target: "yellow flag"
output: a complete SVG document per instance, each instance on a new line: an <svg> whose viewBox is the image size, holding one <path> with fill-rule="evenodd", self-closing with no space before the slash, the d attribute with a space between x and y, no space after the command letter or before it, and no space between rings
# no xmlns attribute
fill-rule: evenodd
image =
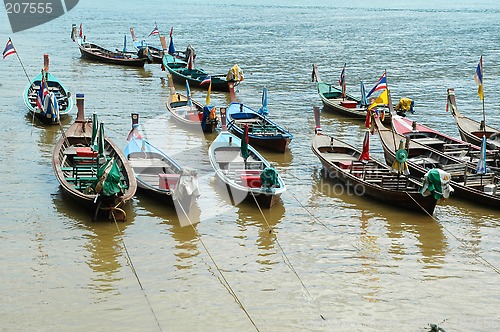
<svg viewBox="0 0 500 332"><path fill-rule="evenodd" d="M474 79L476 82L478 86L478 95L481 101L482 100L484 99L483 82L483 76L482 61L482 57L481 55L479 63L476 69L476 71L474 75Z"/></svg>
<svg viewBox="0 0 500 332"><path fill-rule="evenodd" d="M206 102L205 104L208 105L210 104L210 98L211 88L212 82L210 81L207 93Z"/></svg>
<svg viewBox="0 0 500 332"><path fill-rule="evenodd" d="M388 91L386 88L375 100L368 108L368 110L370 110L374 108L379 104L386 105L389 103L388 95Z"/></svg>
<svg viewBox="0 0 500 332"><path fill-rule="evenodd" d="M481 84L480 86L479 84L478 91L478 95L481 101L482 100L484 99L484 97L483 84Z"/></svg>

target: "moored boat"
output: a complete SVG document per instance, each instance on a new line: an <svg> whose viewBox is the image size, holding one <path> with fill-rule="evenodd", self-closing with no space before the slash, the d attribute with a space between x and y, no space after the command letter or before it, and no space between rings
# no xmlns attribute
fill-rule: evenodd
<svg viewBox="0 0 500 332"><path fill-rule="evenodd" d="M178 207L184 213L188 213L199 195L198 181L196 171L191 169L181 167L170 157L164 152L153 145L141 135L138 129L139 125L139 114L133 112L132 117L132 128L127 138L128 143L124 151L125 156L133 169L136 178L139 191L149 195L163 202Z"/></svg>
<svg viewBox="0 0 500 332"><path fill-rule="evenodd" d="M368 100L362 97L356 97L351 94L345 92L345 88L337 87L333 85L322 81L320 77L317 65L313 64L312 80L316 82L317 91L321 99L324 109L333 113L349 117L354 119L365 120L367 116L367 109L369 105ZM390 114L386 109L382 109L385 113L385 121L390 121Z"/></svg>
<svg viewBox="0 0 500 332"><path fill-rule="evenodd" d="M500 150L500 130L487 125L483 121L479 122L463 115L459 112L456 102L455 92L453 88L448 88L448 102L447 107L453 116L457 125L460 135L463 140L475 145L480 146L481 144L483 135L487 138L487 148L493 150Z"/></svg>
<svg viewBox="0 0 500 332"><path fill-rule="evenodd" d="M61 118L67 116L73 107L73 102L71 98L71 94L66 88L61 81L49 72L49 57L46 53L44 56L44 67L39 75L32 79L25 89L23 95L24 102L30 113L37 117L41 121L48 124L58 124Z"/></svg>
<svg viewBox="0 0 500 332"><path fill-rule="evenodd" d="M52 163L55 175L64 193L73 199L91 214L92 219L96 220L100 214L107 213L109 218L126 220L126 214L122 208L124 204L131 200L136 191L137 185L133 171L124 155L116 144L104 135L104 123L98 124L95 113L91 121L84 118L84 98L83 94L76 94L78 111L77 118L71 126L64 132L54 148L52 159Z"/></svg>
<svg viewBox="0 0 500 332"><path fill-rule="evenodd" d="M264 87L263 96L263 107L259 110L255 110L245 104L238 102L231 102L227 108L227 112L228 130L240 138L243 138L245 125L248 126L249 143L253 146L257 146L278 152L285 152L289 144L293 140L293 135L287 130L270 119L267 114L267 100L267 91Z"/></svg>
<svg viewBox="0 0 500 332"><path fill-rule="evenodd" d="M423 182L402 174L394 174L389 166L369 156L368 149L369 144L366 136L363 151L356 148L331 136L323 134L319 122L319 107L315 107L316 129L312 141L312 151L319 159L324 169L330 177L338 180L348 187L352 188L355 194L364 197L368 197L402 209L407 209L432 215L439 197L441 196L434 191L423 194Z"/></svg>
<svg viewBox="0 0 500 332"><path fill-rule="evenodd" d="M412 176L420 177L424 176L429 169L437 168L443 170L451 175L450 184L454 190L454 195L470 201L481 206L487 206L495 208L500 208L500 177L496 176L494 172L477 172L476 168L466 162L424 145L418 143L412 140L407 141L404 137L385 127L376 116L374 120L383 147L385 159L388 164L392 164L397 158L397 151L400 151L398 144L406 142L405 151L407 158L407 165Z"/></svg>
<svg viewBox="0 0 500 332"><path fill-rule="evenodd" d="M473 166L477 164L480 157L481 148L471 143L455 138L411 120L401 116L392 114L392 128L396 133L421 144L437 150L445 154L469 163ZM500 155L498 151L486 151L486 163L490 170L498 173L500 170Z"/></svg>
<svg viewBox="0 0 500 332"><path fill-rule="evenodd" d="M191 53L187 61L180 59L174 55L165 52L163 59L162 65L172 76L175 83L184 84L186 80L189 82L190 86L202 89L208 89L209 84L204 84L207 78L210 78L212 85L211 89L215 91L230 92L230 84L235 85L239 84L239 82L243 81L243 73L238 65L234 65L229 71L227 75L221 74L216 75L210 74L202 68L195 67L194 62L195 53Z"/></svg>
<svg viewBox="0 0 500 332"><path fill-rule="evenodd" d="M82 58L97 62L128 66L137 67L143 67L145 63L151 63L152 61L147 47L140 50L137 55L131 54L124 52L112 51L93 43L87 41L86 37L82 36L81 27L80 28L80 32L77 37L76 26L77 25L73 24L72 33L72 40L78 45Z"/></svg>
<svg viewBox="0 0 500 332"><path fill-rule="evenodd" d="M225 127L225 109L221 109L221 113L222 131L212 143L209 148L209 156L210 162L216 174L216 178L226 189L232 204L236 205L245 200L255 202L262 208L270 208L278 202L282 193L286 190L285 184L282 178L266 159L255 150L245 139L241 140L236 136L227 131Z"/></svg>
<svg viewBox="0 0 500 332"><path fill-rule="evenodd" d="M185 126L194 130L200 129L201 128L204 133L211 133L216 130L218 123L215 106L205 106L196 100L192 99L188 81L186 81L186 95L177 92L173 83L171 74L168 74L168 77L170 89L170 94L167 100L166 105L167 109L175 120Z"/></svg>

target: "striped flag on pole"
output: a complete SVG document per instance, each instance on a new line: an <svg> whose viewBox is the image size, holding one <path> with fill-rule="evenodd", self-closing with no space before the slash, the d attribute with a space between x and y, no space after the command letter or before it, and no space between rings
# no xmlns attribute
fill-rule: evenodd
<svg viewBox="0 0 500 332"><path fill-rule="evenodd" d="M9 39L3 52L3 57L4 59L8 56L16 53L16 51L14 47L10 38Z"/></svg>

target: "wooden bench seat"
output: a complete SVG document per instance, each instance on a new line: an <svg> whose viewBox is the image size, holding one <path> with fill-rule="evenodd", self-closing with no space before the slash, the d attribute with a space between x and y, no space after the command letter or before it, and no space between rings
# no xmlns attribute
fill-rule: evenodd
<svg viewBox="0 0 500 332"><path fill-rule="evenodd" d="M408 182L409 182L407 177L394 175L385 175L387 176L382 176L381 186L384 188L392 190L405 190L408 186Z"/></svg>
<svg viewBox="0 0 500 332"><path fill-rule="evenodd" d="M484 185L495 184L495 177L494 173L489 173L485 174L466 174L464 177L464 185L467 186L480 186Z"/></svg>
<svg viewBox="0 0 500 332"><path fill-rule="evenodd" d="M273 125L260 125L254 124L252 127L251 132L252 134L267 135L276 135L277 133L277 126Z"/></svg>
<svg viewBox="0 0 500 332"><path fill-rule="evenodd" d="M98 180L96 179L98 178L94 176L88 177L80 176L82 177L65 177L66 181L69 182L90 182Z"/></svg>
<svg viewBox="0 0 500 332"><path fill-rule="evenodd" d="M452 177L455 176L461 176L465 174L466 172L466 164L464 163L458 163L454 164L450 164L442 165L443 170L449 173Z"/></svg>

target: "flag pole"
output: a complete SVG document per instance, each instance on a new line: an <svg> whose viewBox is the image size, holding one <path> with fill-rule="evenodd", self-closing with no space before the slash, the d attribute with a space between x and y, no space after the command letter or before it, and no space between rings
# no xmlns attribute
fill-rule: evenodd
<svg viewBox="0 0 500 332"><path fill-rule="evenodd" d="M486 129L485 114L485 110L484 93L484 83L483 84L483 92L482 105L483 121L483 130L485 136L486 134ZM483 82L484 82L484 78L483 77Z"/></svg>
<svg viewBox="0 0 500 332"><path fill-rule="evenodd" d="M484 97L484 74L482 60L482 56L481 54L480 60L481 76L481 80L482 100L482 104L483 122L483 132L485 136L486 134L486 130L485 113L485 109L484 104L485 106Z"/></svg>
<svg viewBox="0 0 500 332"><path fill-rule="evenodd" d="M384 74L386 78L386 86L388 97L388 102L389 114L391 118L391 126L392 124L392 118L394 115L392 102L392 98L389 87L387 75L386 70L384 70ZM397 144L396 146L395 136L395 132L393 127L392 129L393 143L395 148L395 152L397 152L398 148Z"/></svg>
<svg viewBox="0 0 500 332"><path fill-rule="evenodd" d="M158 37L160 41L161 44L161 34L158 28ZM157 27L157 23L155 21L155 27Z"/></svg>
<svg viewBox="0 0 500 332"><path fill-rule="evenodd" d="M15 50L16 55L26 76L29 82L31 82L31 80L28 75L22 62L18 54L17 50L13 44L13 43L10 37L9 36L9 40Z"/></svg>
<svg viewBox="0 0 500 332"><path fill-rule="evenodd" d="M9 36L9 40L12 45L12 46L14 49L17 57L25 74L27 78L29 83L31 83L31 79L30 79L20 58L18 52L13 43L10 37ZM30 136L32 136L33 128L34 124L35 112L32 112L32 126L30 134ZM42 80L43 78L43 69L42 71Z"/></svg>

